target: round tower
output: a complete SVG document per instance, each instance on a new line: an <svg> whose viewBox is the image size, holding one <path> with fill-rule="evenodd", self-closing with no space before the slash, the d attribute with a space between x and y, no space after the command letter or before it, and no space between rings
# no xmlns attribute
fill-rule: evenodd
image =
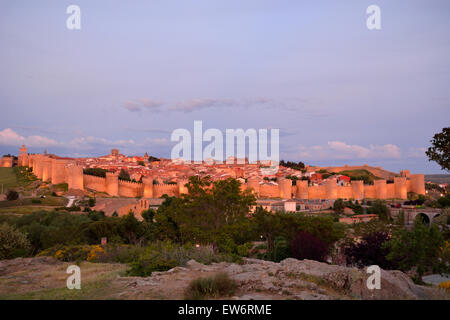
<svg viewBox="0 0 450 320"><path fill-rule="evenodd" d="M407 199L407 186L406 177L394 177L394 184L395 194L395 198L402 199Z"/></svg>
<svg viewBox="0 0 450 320"><path fill-rule="evenodd" d="M258 178L254 177L249 177L247 183L247 189L254 190L252 191L256 196L259 195L260 190L260 186Z"/></svg>
<svg viewBox="0 0 450 320"><path fill-rule="evenodd" d="M38 179L42 179L43 173L43 156L39 154L35 157L34 161L33 172L36 176Z"/></svg>
<svg viewBox="0 0 450 320"><path fill-rule="evenodd" d="M57 159L52 159L52 169L51 178L52 184L60 184L66 182L65 168L67 160Z"/></svg>
<svg viewBox="0 0 450 320"><path fill-rule="evenodd" d="M291 179L287 179L283 177L281 178L279 178L277 182L278 182L280 194L280 197L283 199L291 199L292 195L292 181Z"/></svg>
<svg viewBox="0 0 450 320"><path fill-rule="evenodd" d="M84 182L83 171L83 167L75 164L71 164L67 167L68 179L68 187L70 191L70 189L77 190L84 190Z"/></svg>
<svg viewBox="0 0 450 320"><path fill-rule="evenodd" d="M424 175L422 174L413 174L409 177L411 177L411 191L417 194L420 194L425 195L425 186Z"/></svg>
<svg viewBox="0 0 450 320"><path fill-rule="evenodd" d="M49 157L44 157L42 163L42 168L43 166L42 173L42 180L45 181L51 181L52 173L52 159L48 158Z"/></svg>
<svg viewBox="0 0 450 320"><path fill-rule="evenodd" d="M177 182L178 186L179 195L186 194L188 194L188 187L187 189L186 184L188 184L188 180L184 179L181 180Z"/></svg>
<svg viewBox="0 0 450 320"><path fill-rule="evenodd" d="M386 180L376 180L374 181L375 193L375 197L378 199L386 199L387 197L387 187Z"/></svg>
<svg viewBox="0 0 450 320"><path fill-rule="evenodd" d="M335 200L338 198L337 195L337 179L333 178L326 181L325 185L326 193L326 198L328 199Z"/></svg>
<svg viewBox="0 0 450 320"><path fill-rule="evenodd" d="M410 170L401 170L400 172L400 176L403 177L409 178L411 174L410 175Z"/></svg>
<svg viewBox="0 0 450 320"><path fill-rule="evenodd" d="M18 162L18 166L28 166L28 154L27 149L25 145L22 145L19 152Z"/></svg>
<svg viewBox="0 0 450 320"><path fill-rule="evenodd" d="M119 196L119 186L118 173L116 172L107 172L106 175L106 191L109 195L114 196Z"/></svg>
<svg viewBox="0 0 450 320"><path fill-rule="evenodd" d="M146 198L153 198L153 176L146 176L142 178L142 180L144 187L143 197Z"/></svg>
<svg viewBox="0 0 450 320"><path fill-rule="evenodd" d="M300 199L308 199L308 181L306 180L297 180L296 183L296 197Z"/></svg>
<svg viewBox="0 0 450 320"><path fill-rule="evenodd" d="M363 200L365 196L364 195L364 182L361 180L353 180L355 181L351 181L352 192L353 194L352 198L356 200Z"/></svg>

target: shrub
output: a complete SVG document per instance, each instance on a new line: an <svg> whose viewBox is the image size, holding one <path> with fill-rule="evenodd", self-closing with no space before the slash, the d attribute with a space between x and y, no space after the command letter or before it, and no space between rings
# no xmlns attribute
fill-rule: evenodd
<svg viewBox="0 0 450 320"><path fill-rule="evenodd" d="M6 195L6 199L9 201L13 201L18 199L19 197L19 193L14 190L9 190Z"/></svg>
<svg viewBox="0 0 450 320"><path fill-rule="evenodd" d="M88 258L90 258L89 261L94 259L95 251L98 249L97 246L82 245L68 246L59 245L52 247L42 251L37 256L51 256L61 261L67 262L78 261L88 261Z"/></svg>
<svg viewBox="0 0 450 320"><path fill-rule="evenodd" d="M30 247L30 243L25 234L19 231L14 227L7 224L8 223L4 223L0 225L0 260L14 258L19 256L23 256L27 254Z"/></svg>
<svg viewBox="0 0 450 320"><path fill-rule="evenodd" d="M182 246L173 244L167 241L165 242L156 242L146 247L144 253L140 254L137 260L131 263L131 268L129 271L129 275L136 276L148 276L155 271L166 271L177 266L184 266L188 261L192 259L204 264L209 264L213 262L226 261L235 261L236 259L235 255L219 254L215 254L211 248L203 247L197 248L189 244Z"/></svg>
<svg viewBox="0 0 450 320"><path fill-rule="evenodd" d="M212 277L198 278L190 282L189 286L185 290L184 298L188 300L196 300L208 298L228 297L232 295L235 291L237 286L235 281L229 277L227 273L218 273Z"/></svg>
<svg viewBox="0 0 450 320"><path fill-rule="evenodd" d="M140 256L146 251L144 247L129 245L108 245L103 252L98 253L93 261L97 262L106 263L132 263L138 260Z"/></svg>
<svg viewBox="0 0 450 320"><path fill-rule="evenodd" d="M278 262L285 259L289 257L289 248L287 242L285 238L281 236L280 236L275 239L273 251L271 252L271 256L273 261Z"/></svg>
<svg viewBox="0 0 450 320"><path fill-rule="evenodd" d="M337 213L343 213L345 208L344 201L341 199L337 199L336 201L335 199L333 206L333 210Z"/></svg>
<svg viewBox="0 0 450 320"><path fill-rule="evenodd" d="M167 256L162 253L159 253L155 251L150 251L141 256L136 262L131 262L131 268L128 272L129 275L134 276L142 276L144 277L151 276L151 273L157 271L166 271L171 269L177 266L178 262L174 258Z"/></svg>
<svg viewBox="0 0 450 320"><path fill-rule="evenodd" d="M94 207L96 204L96 198L90 197L88 201L89 208L90 207Z"/></svg>
<svg viewBox="0 0 450 320"><path fill-rule="evenodd" d="M447 282L443 282L438 285L438 288L444 289L450 292L450 281L445 281Z"/></svg>
<svg viewBox="0 0 450 320"><path fill-rule="evenodd" d="M389 250L389 254L385 257L390 261L396 261L400 270L404 271L408 271L414 268L416 269L416 279L420 284L422 275L429 270L436 272L445 272L448 268L447 262L442 260L442 247L446 244L437 226L433 224L429 227L416 220L412 230L401 229L394 232L391 239L385 245Z"/></svg>
<svg viewBox="0 0 450 320"><path fill-rule="evenodd" d="M252 249L253 245L254 244L250 242L248 243L247 243L240 245L237 246L237 253L239 256L246 257L249 255L249 251Z"/></svg>
<svg viewBox="0 0 450 320"><path fill-rule="evenodd" d="M291 243L291 253L292 257L300 260L307 259L319 261L325 261L326 257L329 252L329 248L327 244L318 238L308 232L300 231L294 238Z"/></svg>
<svg viewBox="0 0 450 320"><path fill-rule="evenodd" d="M363 236L360 242L353 242L343 249L347 259L347 263L356 265L360 267L373 265L377 265L384 269L395 269L396 265L395 263L386 259L389 250L383 246L390 238L389 234L386 232L373 232Z"/></svg>
<svg viewBox="0 0 450 320"><path fill-rule="evenodd" d="M389 216L389 210L384 201L380 200L375 200L367 210L367 213L370 214L377 214L381 220L385 221L388 220Z"/></svg>

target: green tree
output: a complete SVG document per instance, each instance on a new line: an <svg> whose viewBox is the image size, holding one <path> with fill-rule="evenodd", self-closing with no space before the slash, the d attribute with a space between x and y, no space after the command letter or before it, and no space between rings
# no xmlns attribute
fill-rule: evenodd
<svg viewBox="0 0 450 320"><path fill-rule="evenodd" d="M344 212L345 204L344 206L344 201L342 199L338 199L334 201L333 208L334 211L339 214Z"/></svg>
<svg viewBox="0 0 450 320"><path fill-rule="evenodd" d="M386 221L388 220L390 215L389 213L389 209L386 205L384 201L380 200L377 200L373 201L371 206L367 209L367 213L370 214L377 214L382 221Z"/></svg>
<svg viewBox="0 0 450 320"><path fill-rule="evenodd" d="M129 174L127 170L123 169L121 169L118 176L119 179L127 181L131 181L130 175Z"/></svg>
<svg viewBox="0 0 450 320"><path fill-rule="evenodd" d="M444 240L442 235L437 226L433 224L429 228L425 225L418 219L416 219L413 230L400 229L394 232L391 239L384 244L389 251L386 257L389 261L396 263L402 271L408 271L415 267L417 276L416 281L421 282L421 277L426 271L431 269L434 273L443 271L443 266L439 256L441 248L444 244Z"/></svg>
<svg viewBox="0 0 450 320"><path fill-rule="evenodd" d="M191 177L187 186L189 193L177 198L167 197L163 204L159 209L155 217L159 229L172 236L184 243L194 241L202 243L215 243L224 228L244 220L250 211L250 206L255 204L255 198L250 192L246 191L242 192L240 186L240 182L235 179L229 179L211 182L210 177Z"/></svg>
<svg viewBox="0 0 450 320"><path fill-rule="evenodd" d="M440 165L443 170L450 171L450 127L442 128L442 132L435 134L432 140L430 141L432 145L426 152L426 154L430 161L434 161Z"/></svg>

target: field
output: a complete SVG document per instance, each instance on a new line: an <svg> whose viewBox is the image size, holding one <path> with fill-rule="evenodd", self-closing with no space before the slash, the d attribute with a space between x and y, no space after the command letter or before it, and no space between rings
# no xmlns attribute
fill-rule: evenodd
<svg viewBox="0 0 450 320"><path fill-rule="evenodd" d="M21 194L22 198L12 201L0 201L0 214L27 214L36 211L47 210L51 210L57 207L61 207L66 205L68 201L66 198L61 197L49 196L51 190L65 190L68 186L65 184L58 185L51 189L46 185L41 185L31 173L27 172L24 168L16 167L12 168L0 168L0 193L5 194L9 189L13 189L17 191ZM40 198L40 194L47 195L43 198ZM33 192L35 193L33 197L29 197Z"/></svg>
<svg viewBox="0 0 450 320"><path fill-rule="evenodd" d="M0 168L0 193L5 193L9 188L13 188L18 186L18 181L16 173L14 169L15 168Z"/></svg>

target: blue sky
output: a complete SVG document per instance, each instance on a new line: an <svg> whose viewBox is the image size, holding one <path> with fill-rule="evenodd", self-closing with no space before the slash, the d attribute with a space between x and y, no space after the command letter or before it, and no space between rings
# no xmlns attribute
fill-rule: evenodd
<svg viewBox="0 0 450 320"><path fill-rule="evenodd" d="M446 0L348 1L185 0L163 1L34 1L13 0L0 2L0 154L17 153L20 143L27 143L31 152L41 152L45 148L50 152L70 156L100 155L117 146L123 153L141 155L145 152L158 156L170 157L170 133L177 128L193 129L193 120L202 120L204 129L211 128L280 128L280 158L320 165L370 164L396 171L405 168L414 172L441 173L439 167L426 159L424 152L434 134L449 125L450 113L450 2ZM380 5L382 30L370 31L366 28L366 8L372 4ZM76 3L81 9L81 30L74 31L66 29L66 7Z"/></svg>

